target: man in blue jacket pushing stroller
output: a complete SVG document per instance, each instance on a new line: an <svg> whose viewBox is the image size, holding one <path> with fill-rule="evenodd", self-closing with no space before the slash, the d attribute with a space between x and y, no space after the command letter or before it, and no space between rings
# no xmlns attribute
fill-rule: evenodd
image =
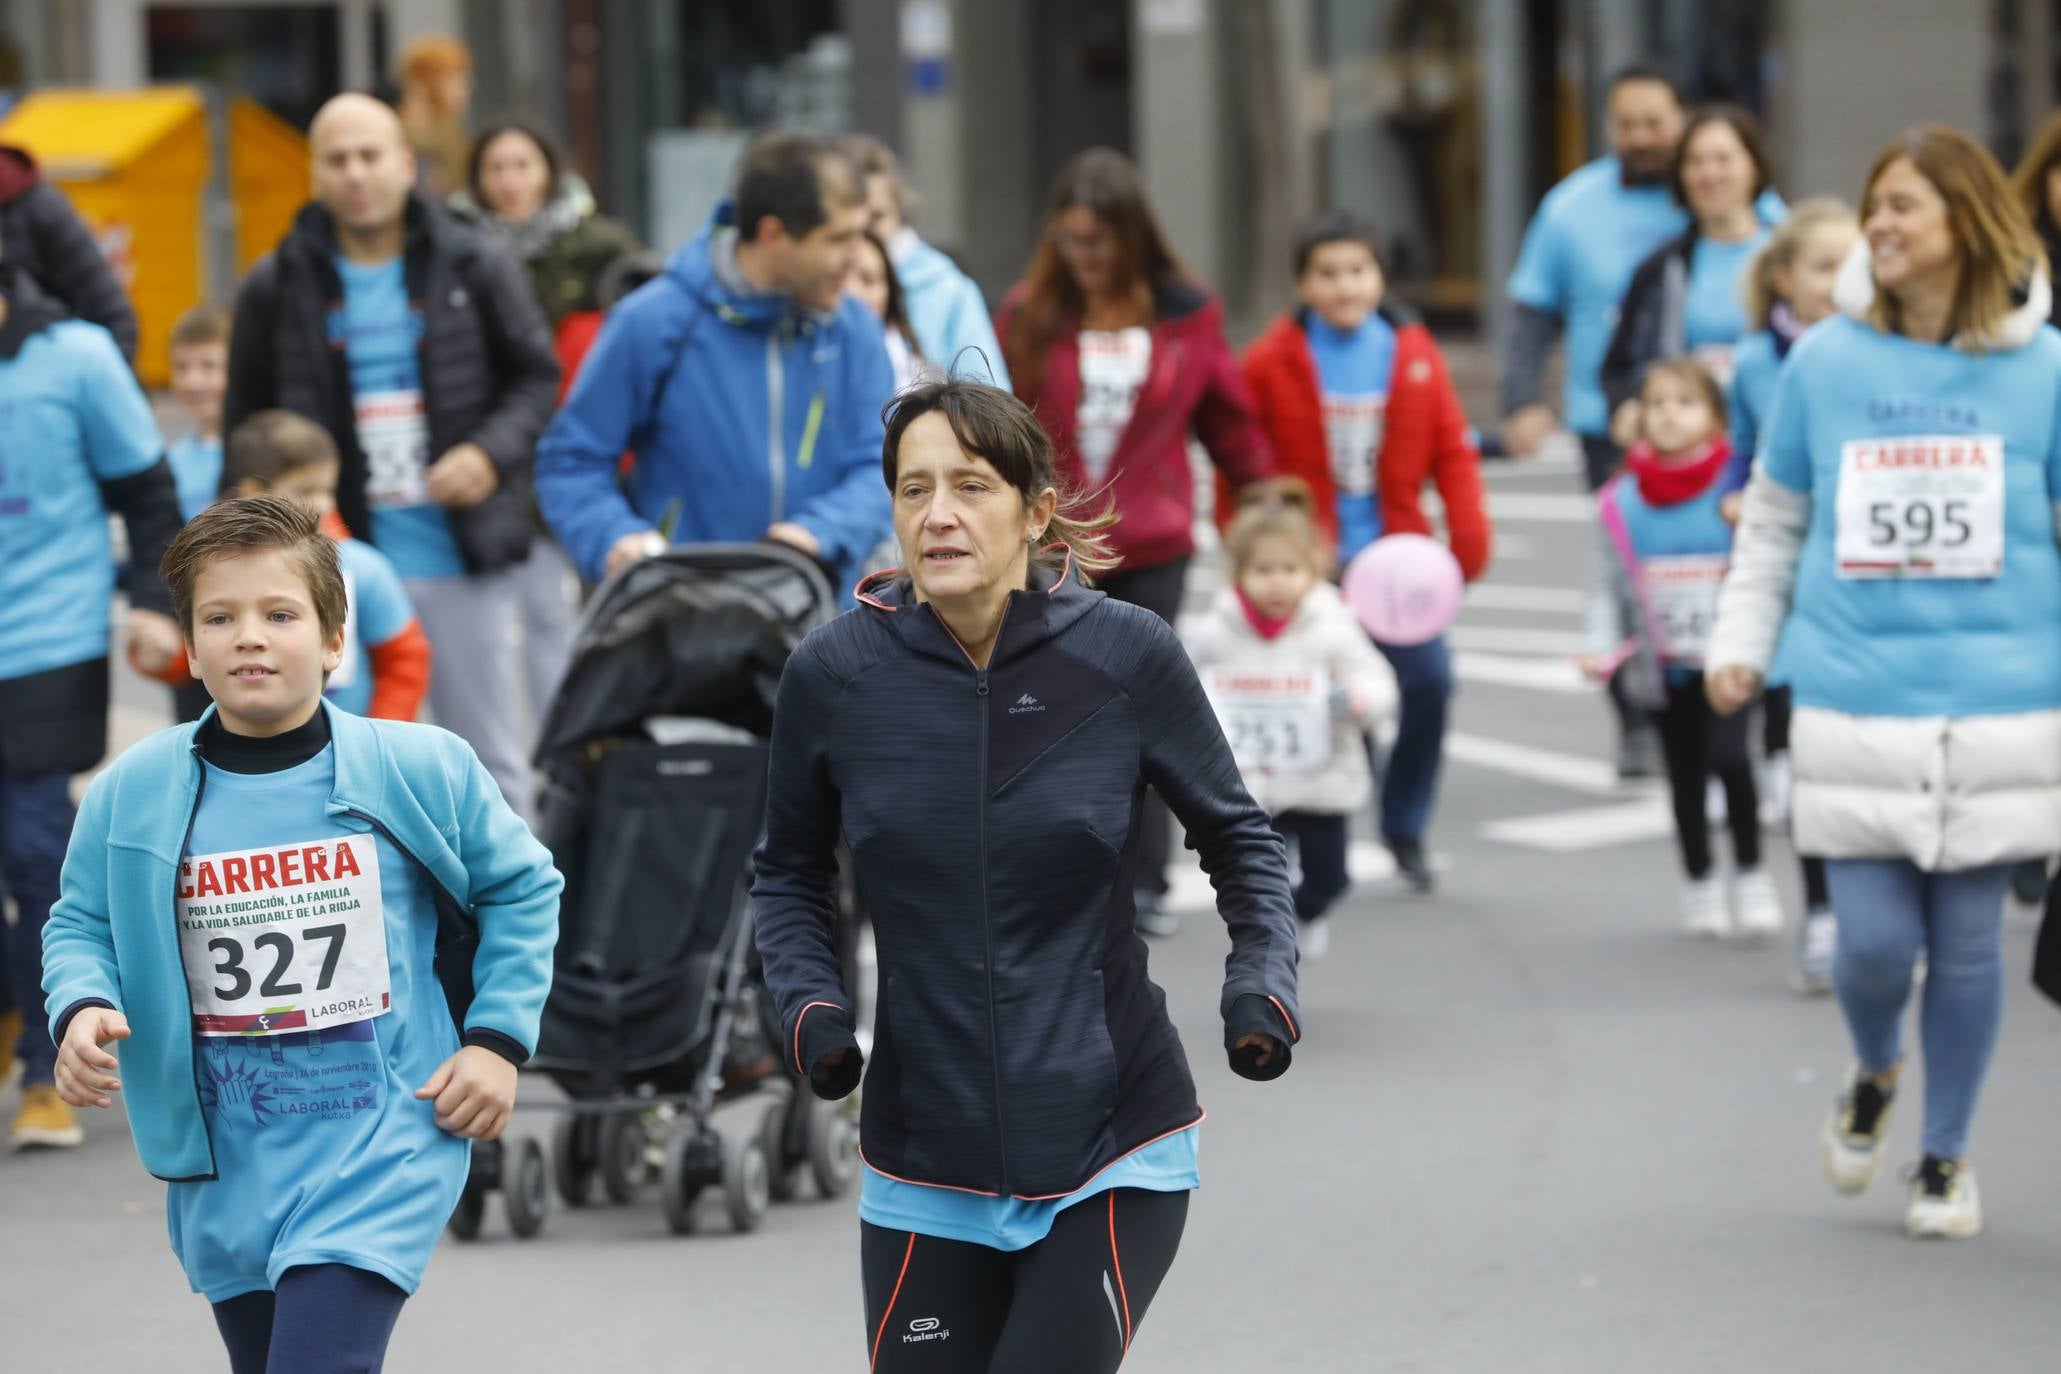
<svg viewBox="0 0 2061 1374"><path fill-rule="evenodd" d="M866 222L861 178L835 144L812 135L775 132L756 141L744 155L733 198L719 204L707 228L676 252L666 270L611 311L571 393L539 445L536 482L543 513L586 577L599 580L675 542L778 540L799 548L841 574L856 574L864 558L890 531L890 509L878 477L883 407L894 387L880 323L840 288ZM625 480L619 470L626 450L635 460Z"/></svg>

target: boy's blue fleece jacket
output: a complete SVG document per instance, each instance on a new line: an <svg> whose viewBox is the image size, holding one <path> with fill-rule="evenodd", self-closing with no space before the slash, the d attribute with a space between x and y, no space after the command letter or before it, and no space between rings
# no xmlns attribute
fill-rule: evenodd
<svg viewBox="0 0 2061 1374"><path fill-rule="evenodd" d="M196 723L152 734L122 755L88 789L63 866L62 892L43 933L43 980L54 1038L61 1042L71 1014L84 1005L104 1004L124 1014L132 1037L116 1044L125 1104L142 1161L151 1174L171 1182L213 1178L216 1165L195 1077L193 1025L175 913L175 886L201 788L202 764L195 750ZM562 878L469 747L456 736L436 727L356 717L326 704L335 752L335 786L327 810L341 828L358 834L381 831L425 869L442 896L476 920L478 938L465 1029L526 1055L533 1051L551 978ZM441 1018L448 1036L450 1010L441 997L394 1009L420 1035Z"/></svg>
<svg viewBox="0 0 2061 1374"><path fill-rule="evenodd" d="M833 313L807 312L786 295L735 290L717 264L735 241L732 204L725 201L705 230L675 253L666 270L611 310L573 388L538 446L536 485L542 512L585 576L599 580L610 548L624 535L669 524L672 542L753 541L778 521L799 524L820 541L820 560L854 573L891 530L890 504L880 469L884 406L895 388L882 328L864 305L845 297ZM619 477L620 457L633 450L636 462L626 481Z"/></svg>

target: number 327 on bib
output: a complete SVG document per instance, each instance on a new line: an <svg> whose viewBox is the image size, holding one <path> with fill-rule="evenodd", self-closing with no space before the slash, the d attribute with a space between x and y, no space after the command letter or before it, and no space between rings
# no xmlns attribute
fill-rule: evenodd
<svg viewBox="0 0 2061 1374"><path fill-rule="evenodd" d="M391 1009L391 989L376 840L362 835L191 857L182 862L176 904L181 953L193 1008L194 1032L206 1036L260 1036L353 1023L379 1017Z"/></svg>
<svg viewBox="0 0 2061 1374"><path fill-rule="evenodd" d="M2004 446L2001 436L1911 436L1851 441L1843 445L1837 494L1836 570L1842 579L1970 580L1998 577L2003 565L2005 526Z"/></svg>

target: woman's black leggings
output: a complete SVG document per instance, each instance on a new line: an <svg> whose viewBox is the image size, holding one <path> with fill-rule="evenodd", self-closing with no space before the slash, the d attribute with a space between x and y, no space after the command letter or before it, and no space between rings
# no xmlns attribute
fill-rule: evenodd
<svg viewBox="0 0 2061 1374"><path fill-rule="evenodd" d="M1701 880L1713 867L1707 816L1706 783L1716 775L1725 789L1736 865L1743 871L1757 867L1761 861L1758 793L1748 745L1748 712L1719 718L1706 700L1702 673L1693 673L1680 683L1668 681L1666 709L1654 713L1665 757L1682 860L1689 878Z"/></svg>
<svg viewBox="0 0 2061 1374"><path fill-rule="evenodd" d="M1188 1207L1188 1194L1115 1189L1061 1211L1046 1239L1017 1252L862 1224L862 1265L865 1289L869 1370L882 1374L1115 1374L1178 1249Z"/></svg>

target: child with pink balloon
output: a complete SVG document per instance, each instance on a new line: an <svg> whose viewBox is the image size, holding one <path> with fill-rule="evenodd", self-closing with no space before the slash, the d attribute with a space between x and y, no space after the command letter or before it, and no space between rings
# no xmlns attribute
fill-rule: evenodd
<svg viewBox="0 0 2061 1374"><path fill-rule="evenodd" d="M1680 916L1686 932L1701 937L1770 936L1783 928L1784 916L1774 882L1761 862L1759 804L1744 715L1717 717L1704 695L1703 657L1731 556L1732 530L1722 511L1729 457L1724 392L1702 364L1686 357L1650 365L1641 384L1640 439L1625 455L1625 470L1599 491L1599 542L1589 600L1584 668L1594 680L1619 679L1629 702L1651 713L1660 734L1685 882L1680 893ZM1734 862L1731 892L1715 872L1705 793L1713 775L1726 791Z"/></svg>
<svg viewBox="0 0 2061 1374"><path fill-rule="evenodd" d="M1329 946L1328 910L1350 889L1347 861L1350 820L1371 798L1371 775L1362 736L1393 715L1397 699L1396 680L1327 579L1331 553L1312 521L1308 486L1290 479L1271 488L1251 487L1227 535L1233 576L1200 624L1188 634L1186 644L1221 720L1248 789L1298 854L1301 877L1293 893L1304 958L1322 959Z"/></svg>

